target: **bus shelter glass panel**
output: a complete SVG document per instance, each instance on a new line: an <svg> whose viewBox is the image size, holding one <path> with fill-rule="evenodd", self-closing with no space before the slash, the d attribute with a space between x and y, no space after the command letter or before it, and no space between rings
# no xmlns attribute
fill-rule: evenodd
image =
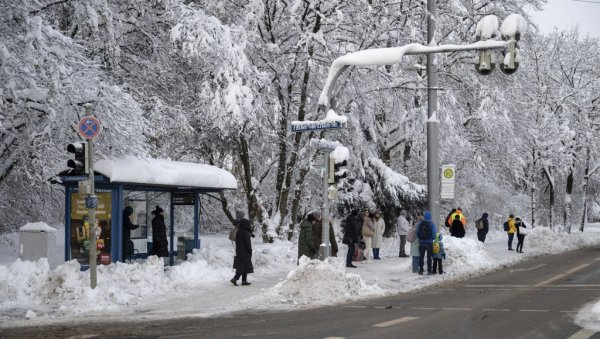
<svg viewBox="0 0 600 339"><path fill-rule="evenodd" d="M70 208L71 218L70 238L71 258L76 260L83 265L89 265L89 252L90 246L94 244L89 238L89 233L88 210L85 205L85 198L88 194L81 194L74 192L71 195L71 204ZM112 199L111 191L107 190L96 190L96 195L98 198L98 206L96 210L96 238L95 243L98 257L96 263L105 264L111 264L111 229L112 225L111 214Z"/></svg>

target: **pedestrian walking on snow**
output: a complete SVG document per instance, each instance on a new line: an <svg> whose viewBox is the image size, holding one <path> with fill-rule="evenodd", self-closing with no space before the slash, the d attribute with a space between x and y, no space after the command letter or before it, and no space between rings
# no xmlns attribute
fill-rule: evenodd
<svg viewBox="0 0 600 339"><path fill-rule="evenodd" d="M399 218L398 216L397 225L397 234L399 235L400 241L399 257L408 257L405 250L406 242L406 236L408 232L409 227L409 223L407 219L406 218L407 213L406 210L401 210Z"/></svg>
<svg viewBox="0 0 600 339"><path fill-rule="evenodd" d="M483 213L482 217L477 221L476 222L477 234L478 240L484 243L488 232L489 232L489 228L488 213Z"/></svg>
<svg viewBox="0 0 600 339"><path fill-rule="evenodd" d="M234 258L234 264L233 266L236 270L236 274L230 281L233 285L237 286L237 281L241 276L242 280L242 285L246 286L252 284L247 281L247 274L254 273L253 269L253 265L251 260L252 256L251 233L251 222L247 219L242 219L239 223L235 241L236 247L236 255Z"/></svg>

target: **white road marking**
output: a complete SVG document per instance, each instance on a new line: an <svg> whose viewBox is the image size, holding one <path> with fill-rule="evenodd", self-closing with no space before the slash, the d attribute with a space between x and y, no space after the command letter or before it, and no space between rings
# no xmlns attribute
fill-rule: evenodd
<svg viewBox="0 0 600 339"><path fill-rule="evenodd" d="M536 284L533 286L543 286L549 284L553 282L561 279L567 275L571 274L586 267L590 265L591 264L583 264L569 270L564 273L559 274L553 277Z"/></svg>
<svg viewBox="0 0 600 339"><path fill-rule="evenodd" d="M578 311L568 310L562 310L559 312L564 313L578 313Z"/></svg>
<svg viewBox="0 0 600 339"><path fill-rule="evenodd" d="M438 308L422 307L410 307L410 309L419 310L435 310Z"/></svg>
<svg viewBox="0 0 600 339"><path fill-rule="evenodd" d="M345 306L343 307L350 308L367 308L367 306L362 306L352 305L348 305L350 306Z"/></svg>
<svg viewBox="0 0 600 339"><path fill-rule="evenodd" d="M597 332L583 328L579 331L575 333L566 339L586 339L591 337L592 336Z"/></svg>
<svg viewBox="0 0 600 339"><path fill-rule="evenodd" d="M376 327L387 327L395 325L401 323L417 319L420 317L404 317L397 319L380 323L371 326Z"/></svg>
<svg viewBox="0 0 600 339"><path fill-rule="evenodd" d="M510 272L511 273L523 271L530 271L547 265L545 264L541 264L530 268L527 268L511 269Z"/></svg>
<svg viewBox="0 0 600 339"><path fill-rule="evenodd" d="M465 285L465 287L478 288L522 288L531 287L531 285L509 285L495 284L491 284L489 285Z"/></svg>
<svg viewBox="0 0 600 339"><path fill-rule="evenodd" d="M325 337L327 338L323 338L326 339L344 339L347 337Z"/></svg>
<svg viewBox="0 0 600 339"><path fill-rule="evenodd" d="M508 312L511 310L509 309L483 309L483 311L495 311Z"/></svg>
<svg viewBox="0 0 600 339"><path fill-rule="evenodd" d="M539 310L525 309L521 309L523 310L519 310L517 311L524 312L549 312L549 310Z"/></svg>
<svg viewBox="0 0 600 339"><path fill-rule="evenodd" d="M474 309L468 308L441 308L442 310L457 311L471 311Z"/></svg>

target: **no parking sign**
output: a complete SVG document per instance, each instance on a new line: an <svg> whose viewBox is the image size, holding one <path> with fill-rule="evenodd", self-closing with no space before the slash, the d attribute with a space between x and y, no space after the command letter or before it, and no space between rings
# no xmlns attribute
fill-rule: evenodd
<svg viewBox="0 0 600 339"><path fill-rule="evenodd" d="M92 116L86 116L79 121L78 127L78 131L79 135L85 139L93 139L101 133L102 127L99 120Z"/></svg>

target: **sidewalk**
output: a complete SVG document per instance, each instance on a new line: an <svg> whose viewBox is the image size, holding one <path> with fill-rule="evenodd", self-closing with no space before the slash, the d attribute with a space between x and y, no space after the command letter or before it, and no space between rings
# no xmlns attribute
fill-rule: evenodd
<svg viewBox="0 0 600 339"><path fill-rule="evenodd" d="M316 307L406 292L451 280L460 279L508 266L533 256L552 254L600 244L600 224L588 226L585 233L559 234L544 228L536 228L526 237L523 254L507 250L505 232L491 231L485 244L478 242L472 229L463 240L445 236L444 242L448 259L444 263L444 275L422 276L411 273L411 258L398 258L398 239L385 239L381 254L382 260L356 264L358 268L345 268L346 246L340 245L339 257L323 262L316 260L301 260L300 265L296 265L297 246L289 242L263 244L255 239L253 257L255 274L249 275L250 286L234 286L229 282L235 271L231 268L234 250L226 235L202 237L203 249L189 260L171 268L163 267L162 261L155 258L133 264L119 264L102 267L98 273L98 287L94 290L89 289L88 272L80 272L77 264L70 262L50 272L44 259L36 263L16 261L0 268L0 326L21 326L62 322L111 321L126 321L130 318L141 319L212 316L251 310L285 310Z"/></svg>

